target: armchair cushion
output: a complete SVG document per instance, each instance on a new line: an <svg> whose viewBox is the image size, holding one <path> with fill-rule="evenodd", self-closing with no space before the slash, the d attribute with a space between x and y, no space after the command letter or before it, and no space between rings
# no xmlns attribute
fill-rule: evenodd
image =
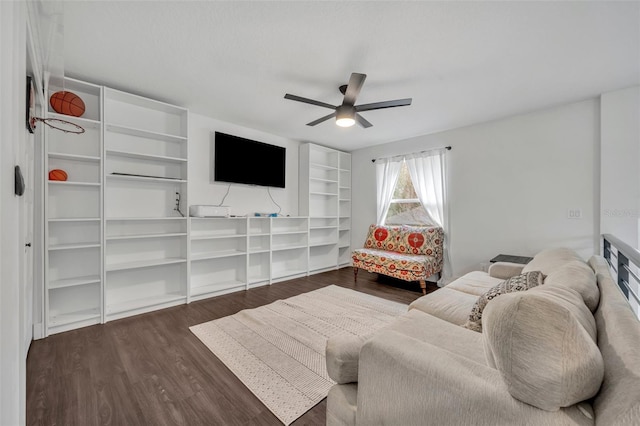
<svg viewBox="0 0 640 426"><path fill-rule="evenodd" d="M547 411L554 411L593 397L601 386L604 370L603 359L596 343L596 327L594 318L578 293L568 288L542 286L534 291L507 294L493 300L486 308L484 318L485 351L488 364L498 369L511 395L521 401Z"/></svg>

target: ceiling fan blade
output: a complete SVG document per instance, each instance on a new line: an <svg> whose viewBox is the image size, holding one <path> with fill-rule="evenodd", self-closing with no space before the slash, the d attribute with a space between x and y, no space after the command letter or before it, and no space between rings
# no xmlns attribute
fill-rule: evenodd
<svg viewBox="0 0 640 426"><path fill-rule="evenodd" d="M356 113L355 116L356 121L364 128L367 128L372 127L372 124L359 114Z"/></svg>
<svg viewBox="0 0 640 426"><path fill-rule="evenodd" d="M306 124L309 126L314 126L330 119L336 116L336 112L333 113L328 115L320 118L309 123Z"/></svg>
<svg viewBox="0 0 640 426"><path fill-rule="evenodd" d="M356 111L360 112L363 111L375 110L380 109L411 105L412 99L407 97L406 99L402 99L387 101L373 103L360 105L355 106Z"/></svg>
<svg viewBox="0 0 640 426"><path fill-rule="evenodd" d="M285 94L284 98L286 99L300 102L310 104L327 108L331 109L335 109L338 107L330 104L315 100L302 97L295 95L289 94Z"/></svg>
<svg viewBox="0 0 640 426"><path fill-rule="evenodd" d="M366 74L352 73L344 95L343 105L355 105L356 99L363 85L366 78Z"/></svg>

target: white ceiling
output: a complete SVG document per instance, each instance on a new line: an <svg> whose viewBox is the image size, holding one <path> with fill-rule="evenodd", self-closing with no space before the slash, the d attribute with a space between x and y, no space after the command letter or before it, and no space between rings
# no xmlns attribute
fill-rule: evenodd
<svg viewBox="0 0 640 426"><path fill-rule="evenodd" d="M453 128L596 96L603 92L640 84L640 2L333 2L325 1L191 2L70 1L65 3L65 74L188 107L193 112L295 140L313 142L349 151L359 148ZM338 86L347 82L351 72L368 74L358 104L410 97L414 98L411 106L362 113L374 126L370 128L338 128L332 120L311 128L304 124L327 114L330 110L283 99L285 92L334 104L342 103Z"/></svg>

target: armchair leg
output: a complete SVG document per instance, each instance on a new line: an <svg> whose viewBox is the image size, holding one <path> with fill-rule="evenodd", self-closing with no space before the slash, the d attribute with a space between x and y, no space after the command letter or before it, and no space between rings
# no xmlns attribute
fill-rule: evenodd
<svg viewBox="0 0 640 426"><path fill-rule="evenodd" d="M354 272L354 282L357 282L358 270L358 268L356 267L353 268Z"/></svg>
<svg viewBox="0 0 640 426"><path fill-rule="evenodd" d="M426 281L424 280L420 280L420 286L422 290L423 295L426 295Z"/></svg>

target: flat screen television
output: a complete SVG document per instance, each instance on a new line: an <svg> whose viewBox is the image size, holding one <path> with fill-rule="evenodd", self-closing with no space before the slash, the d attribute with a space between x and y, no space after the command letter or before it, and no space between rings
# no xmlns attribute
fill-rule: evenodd
<svg viewBox="0 0 640 426"><path fill-rule="evenodd" d="M214 148L214 181L222 182L285 188L286 152L286 148L268 144L215 131Z"/></svg>

